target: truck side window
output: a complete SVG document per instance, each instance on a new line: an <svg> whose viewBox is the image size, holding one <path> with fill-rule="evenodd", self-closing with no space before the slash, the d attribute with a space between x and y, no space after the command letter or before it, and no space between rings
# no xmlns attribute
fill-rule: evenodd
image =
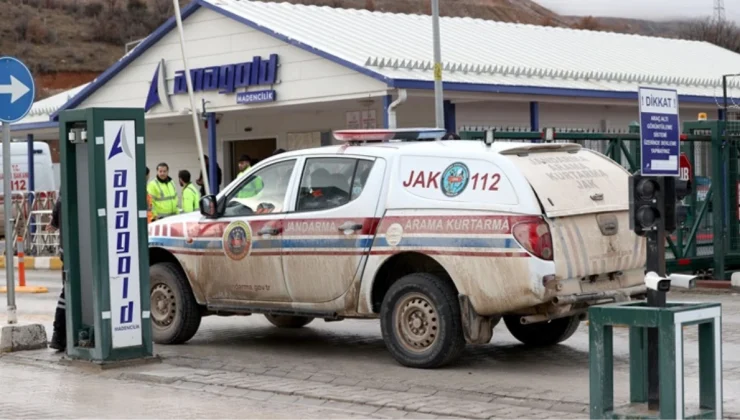
<svg viewBox="0 0 740 420"><path fill-rule="evenodd" d="M279 213L284 211L283 206L289 183L295 164L295 159L274 164L261 169L249 175L239 187L229 195L224 217L246 216L254 214Z"/></svg>
<svg viewBox="0 0 740 420"><path fill-rule="evenodd" d="M332 209L344 205L357 198L361 193L369 174L373 161L350 158L308 158L306 162L299 190L296 211L312 211Z"/></svg>

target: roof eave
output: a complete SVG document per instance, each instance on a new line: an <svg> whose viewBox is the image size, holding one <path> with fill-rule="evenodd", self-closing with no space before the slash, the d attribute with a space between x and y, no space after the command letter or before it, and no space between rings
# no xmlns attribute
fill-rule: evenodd
<svg viewBox="0 0 740 420"><path fill-rule="evenodd" d="M443 82L443 90L465 92L533 95L609 99L638 100L637 91L612 91L568 88L542 87L519 85L506 85L471 83L454 82ZM404 79L397 79L390 82L389 86L400 89L412 89L427 90L434 89L434 82L426 80ZM679 95L679 101L693 103L717 103L717 98L693 95Z"/></svg>

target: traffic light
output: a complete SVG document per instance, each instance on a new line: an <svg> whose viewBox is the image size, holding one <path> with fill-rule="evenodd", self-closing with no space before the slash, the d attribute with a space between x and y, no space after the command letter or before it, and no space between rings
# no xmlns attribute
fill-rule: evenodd
<svg viewBox="0 0 740 420"><path fill-rule="evenodd" d="M643 236L649 231L656 230L662 225L666 233L675 232L677 223L676 216L676 207L677 201L675 177L662 177L635 175L630 177L629 191L630 199L630 228L637 234Z"/></svg>

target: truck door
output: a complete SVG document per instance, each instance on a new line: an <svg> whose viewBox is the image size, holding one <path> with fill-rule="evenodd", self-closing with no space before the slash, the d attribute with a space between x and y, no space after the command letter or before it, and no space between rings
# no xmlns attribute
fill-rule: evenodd
<svg viewBox="0 0 740 420"><path fill-rule="evenodd" d="M199 268L199 278L203 279L209 304L222 304L227 305L231 302L258 301L288 301L290 297L286 288L281 258L284 213L289 199L290 182L298 160L294 158L276 162L245 176L243 181L225 197L226 203L225 212L217 221L221 248L220 252L209 252L205 254ZM201 231L214 224L213 220L203 219Z"/></svg>
<svg viewBox="0 0 740 420"><path fill-rule="evenodd" d="M286 215L283 242L283 263L287 287L294 302L309 303L327 302L341 297L349 288L359 269L363 266L372 243L377 223L376 213L386 164L384 160L365 157L353 157L344 155L340 157L311 157L306 159L302 172L294 211Z"/></svg>

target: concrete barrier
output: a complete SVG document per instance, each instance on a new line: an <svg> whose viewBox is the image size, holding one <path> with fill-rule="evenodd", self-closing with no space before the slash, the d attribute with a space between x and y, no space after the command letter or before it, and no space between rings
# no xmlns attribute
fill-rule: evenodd
<svg viewBox="0 0 740 420"><path fill-rule="evenodd" d="M28 325L13 325L3 326L0 332L0 353L7 352L11 352L47 348L47 335L44 326L40 324L30 324Z"/></svg>
<svg viewBox="0 0 740 420"><path fill-rule="evenodd" d="M58 257L42 257L24 256L25 270L62 270L62 260ZM5 268L6 261L5 256L0 256L0 268ZM17 257L14 257L14 264L17 268L18 262Z"/></svg>

